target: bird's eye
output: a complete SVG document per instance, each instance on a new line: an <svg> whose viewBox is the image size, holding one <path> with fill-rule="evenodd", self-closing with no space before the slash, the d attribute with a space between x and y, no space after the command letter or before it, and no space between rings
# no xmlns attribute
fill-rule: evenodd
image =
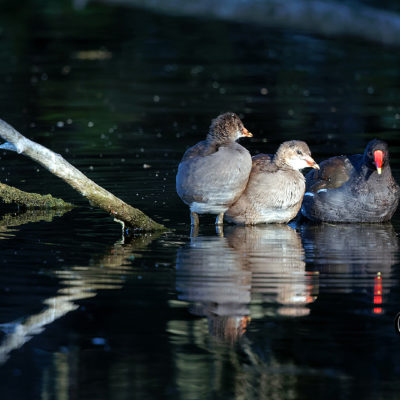
<svg viewBox="0 0 400 400"><path fill-rule="evenodd" d="M302 155L302 151L298 150L297 151L296 150L297 154Z"/></svg>

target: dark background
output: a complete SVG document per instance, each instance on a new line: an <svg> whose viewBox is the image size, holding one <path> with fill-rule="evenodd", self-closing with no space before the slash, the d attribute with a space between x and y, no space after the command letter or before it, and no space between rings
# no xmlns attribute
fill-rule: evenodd
<svg viewBox="0 0 400 400"><path fill-rule="evenodd" d="M175 193L175 172L184 150L206 136L211 119L228 109L239 114L254 137L240 142L253 153L274 152L284 139L305 139L318 162L332 155L362 152L367 142L374 137L389 141L394 178L400 183L400 71L400 44L382 41L378 23L365 24L365 32L376 33L376 40L343 29L329 35L300 15L307 27L301 29L292 24L272 24L272 16L252 14L253 1L246 1L246 20L174 9L173 2L152 2L141 8L139 2L29 1L0 1L0 116L23 134L62 155L100 185L169 227L169 233L121 240L121 228L107 214L89 207L88 203L64 183L30 160L13 153L0 152L0 180L24 190L52 194L81 206L65 215L33 214L22 221L11 215L0 219L0 383L1 399L244 399L269 398L298 399L399 398L399 338L393 327L393 318L399 310L399 213L389 225L284 229L244 232L227 229L223 239L215 234L211 220L206 219L198 239L190 238L188 210ZM350 7L355 24L363 21L364 6L390 12L400 12L397 1L342 1L335 5ZM216 333L218 324L239 315L252 317L245 334L238 340ZM373 303L377 272L383 275L383 303L380 312ZM287 292L310 296L306 304L286 305ZM28 333L13 345L9 338L29 326ZM214 1L222 14L236 2ZM222 303L231 313L223 317L215 310ZM42 315L59 301L51 315Z"/></svg>

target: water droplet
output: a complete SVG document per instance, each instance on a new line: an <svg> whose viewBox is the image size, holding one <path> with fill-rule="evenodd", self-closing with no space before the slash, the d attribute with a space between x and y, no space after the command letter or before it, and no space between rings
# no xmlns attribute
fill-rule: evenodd
<svg viewBox="0 0 400 400"><path fill-rule="evenodd" d="M68 75L70 73L71 69L72 68L68 65L67 65L63 66L63 67L61 71L62 75Z"/></svg>
<svg viewBox="0 0 400 400"><path fill-rule="evenodd" d="M96 338L92 338L92 344L94 345L98 345L102 346L106 344L106 340L105 338L95 337Z"/></svg>
<svg viewBox="0 0 400 400"><path fill-rule="evenodd" d="M191 74L194 75L198 74L204 71L204 67L200 65L198 65L196 66L191 69Z"/></svg>
<svg viewBox="0 0 400 400"><path fill-rule="evenodd" d="M178 69L177 65L171 64L167 64L164 68L165 71L168 72L176 71Z"/></svg>

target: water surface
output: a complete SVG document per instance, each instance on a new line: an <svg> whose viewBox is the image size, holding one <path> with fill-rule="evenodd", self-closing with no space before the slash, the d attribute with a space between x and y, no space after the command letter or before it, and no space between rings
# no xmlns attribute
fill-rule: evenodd
<svg viewBox="0 0 400 400"><path fill-rule="evenodd" d="M53 194L80 206L67 213L9 213L0 218L0 386L3 399L221 399L398 398L400 338L394 328L394 317L400 311L399 270L399 212L389 225L307 225L245 227L225 226L222 235L216 232L211 218L204 217L198 236L191 236L188 211L175 194L175 172L184 149L205 137L211 118L228 109L239 113L254 139L241 141L252 153L273 152L284 139L306 139L317 162L335 154L361 152L370 138L377 137L389 141L394 175L400 183L400 144L397 131L400 120L398 50L347 38L331 39L299 33L224 22L165 16L137 9L96 3L77 10L68 2L46 3L38 8L33 0L23 8L10 5L0 19L0 87L1 117L29 137L58 152L102 186L169 227L167 233L122 237L121 227L103 212L93 209L79 195L41 167L16 154L1 153L1 181L25 190Z"/></svg>

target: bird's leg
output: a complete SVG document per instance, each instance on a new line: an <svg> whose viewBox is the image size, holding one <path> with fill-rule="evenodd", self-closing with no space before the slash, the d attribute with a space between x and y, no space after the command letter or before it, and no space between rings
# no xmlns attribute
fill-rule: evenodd
<svg viewBox="0 0 400 400"><path fill-rule="evenodd" d="M197 237L199 233L199 225L192 225L191 228L190 233L190 237L193 238Z"/></svg>
<svg viewBox="0 0 400 400"><path fill-rule="evenodd" d="M215 224L218 225L223 225L224 213L225 212L222 212L217 216Z"/></svg>
<svg viewBox="0 0 400 400"><path fill-rule="evenodd" d="M220 237L224 237L223 226L224 225L216 225L216 234Z"/></svg>
<svg viewBox="0 0 400 400"><path fill-rule="evenodd" d="M199 218L197 213L195 212L191 212L191 226L196 227L200 226L199 225Z"/></svg>

